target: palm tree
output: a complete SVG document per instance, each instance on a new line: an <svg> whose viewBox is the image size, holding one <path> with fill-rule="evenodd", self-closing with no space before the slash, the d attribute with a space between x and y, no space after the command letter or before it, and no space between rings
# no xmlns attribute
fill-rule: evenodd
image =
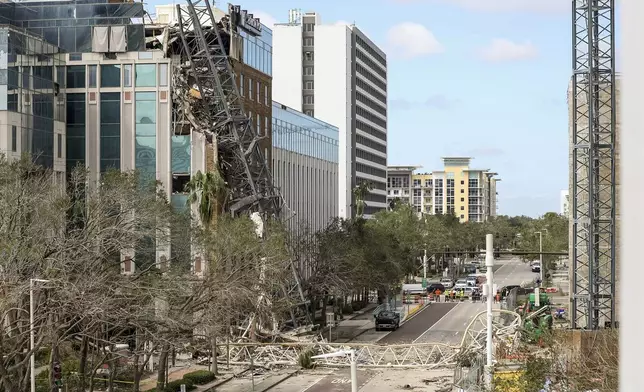
<svg viewBox="0 0 644 392"><path fill-rule="evenodd" d="M210 225L216 214L222 211L227 191L225 181L218 170L203 173L199 171L193 176L186 186L186 189L189 194L187 202L188 206L194 204L198 204L198 213L202 223L206 226Z"/></svg>
<svg viewBox="0 0 644 392"><path fill-rule="evenodd" d="M355 199L356 211L356 216L361 217L363 216L366 204L365 200L368 193L373 189L373 185L369 181L364 181L359 184L353 189L353 195Z"/></svg>

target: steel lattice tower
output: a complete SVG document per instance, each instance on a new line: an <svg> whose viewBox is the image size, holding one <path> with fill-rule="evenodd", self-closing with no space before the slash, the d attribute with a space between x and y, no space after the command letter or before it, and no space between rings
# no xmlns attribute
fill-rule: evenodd
<svg viewBox="0 0 644 392"><path fill-rule="evenodd" d="M615 211L616 207L615 166L616 97L615 92L614 0L573 0L573 69L571 101L572 105L572 280L571 328L592 329L615 325L615 282L616 278L615 245Z"/></svg>
<svg viewBox="0 0 644 392"><path fill-rule="evenodd" d="M281 196L274 187L270 170L259 145L261 138L253 129L252 122L243 107L240 93L235 82L235 76L211 7L207 0L187 0L187 7L176 6L181 40L194 77L194 83L198 86L204 106L199 115L206 119L202 129L197 129L215 141L223 171L230 188L231 198L230 212L235 215L245 212L261 212L264 218L268 216L278 217L283 204Z"/></svg>

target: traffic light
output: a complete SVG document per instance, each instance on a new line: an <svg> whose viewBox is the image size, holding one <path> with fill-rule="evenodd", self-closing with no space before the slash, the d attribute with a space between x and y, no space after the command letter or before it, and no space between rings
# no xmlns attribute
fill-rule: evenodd
<svg viewBox="0 0 644 392"><path fill-rule="evenodd" d="M62 367L60 363L56 361L53 365L52 370L53 381L55 386L58 387L62 387L63 384L62 379Z"/></svg>

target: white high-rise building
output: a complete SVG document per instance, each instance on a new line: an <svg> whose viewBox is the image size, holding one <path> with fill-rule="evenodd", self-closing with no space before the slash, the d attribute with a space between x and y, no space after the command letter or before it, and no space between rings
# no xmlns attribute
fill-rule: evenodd
<svg viewBox="0 0 644 392"><path fill-rule="evenodd" d="M293 9L289 13L289 23L275 25L273 31L273 99L338 127L339 131L339 178L338 217L351 217L355 213L352 189L364 181L369 181L374 188L366 198L365 216L369 216L380 210L386 209L387 155L387 62L385 53L354 25L322 25L318 13L302 13Z"/></svg>
<svg viewBox="0 0 644 392"><path fill-rule="evenodd" d="M564 215L564 216L568 217L569 213L569 191L567 190L561 190L560 197L560 214Z"/></svg>

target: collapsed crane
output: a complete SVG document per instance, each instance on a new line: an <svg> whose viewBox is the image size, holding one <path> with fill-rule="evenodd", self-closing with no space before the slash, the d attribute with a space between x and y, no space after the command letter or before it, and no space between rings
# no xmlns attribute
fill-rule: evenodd
<svg viewBox="0 0 644 392"><path fill-rule="evenodd" d="M246 212L259 212L265 219L279 216L283 203L281 196L274 187L268 165L258 143L263 138L254 132L251 120L244 110L240 94L235 81L235 76L229 61L229 57L212 10L207 0L187 1L188 7L177 6L179 33L190 70L191 82L196 86L202 106L198 120L201 129L194 129L206 135L209 142L214 143L217 153L216 160L228 184L230 193L229 210L233 216ZM210 26L203 28L202 23Z"/></svg>
<svg viewBox="0 0 644 392"><path fill-rule="evenodd" d="M232 216L249 215L262 231L266 220L279 218L285 204L281 195L274 186L268 163L260 148L261 137L254 131L252 121L245 111L240 93L237 86L229 55L231 44L238 36L234 22L224 17L218 24L208 0L187 0L187 7L176 6L178 21L178 33L183 51L180 71L173 74L173 101L175 126L189 125L192 131L204 135L212 148L213 158L209 164L220 173L227 184L228 193L226 202L227 210ZM289 263L293 273L293 288L283 287L284 295L300 297L297 306L307 305L300 283L299 273L292 259ZM259 293L258 302L267 302L267 296L263 293ZM246 333L255 323L255 316L251 315ZM166 52L170 39L166 34L163 45ZM295 313L292 309L291 314L294 326L298 326ZM307 325L311 324L307 312L303 312L307 317ZM273 317L273 334L276 328Z"/></svg>

